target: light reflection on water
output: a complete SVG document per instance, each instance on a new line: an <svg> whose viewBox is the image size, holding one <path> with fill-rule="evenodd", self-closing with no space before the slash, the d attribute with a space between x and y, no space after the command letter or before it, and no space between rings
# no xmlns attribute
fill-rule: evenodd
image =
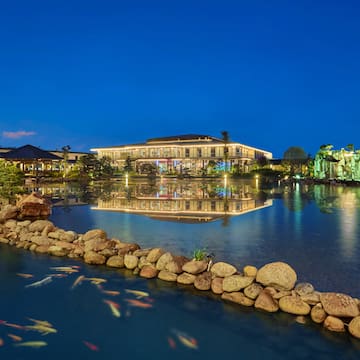
<svg viewBox="0 0 360 360"><path fill-rule="evenodd" d="M59 333L41 336L31 333L20 334L26 339L47 340L48 347L40 349L13 348L7 333L17 331L0 325L0 337L6 341L0 349L0 357L6 359L63 359L65 355L80 359L132 357L136 359L148 358L151 353L160 358L203 358L214 359L223 356L244 356L254 359L310 359L357 359L360 351L359 341L346 335L335 334L322 330L320 326L310 323L304 326L296 323L293 316L285 314L268 314L219 301L218 297L205 292L194 296L193 288L155 280L145 280L134 276L128 271L91 266L81 263L80 273L90 277L107 278L106 289L120 291L120 296L110 299L119 302L122 318L114 318L103 302L104 297L96 286L86 283L70 291L72 284L78 274L73 274L39 288L24 288L25 284L43 278L52 266L80 264L73 260L30 253L0 245L0 284L7 294L0 297L1 310L7 309L0 317L10 322L25 324L28 317L47 320L55 324ZM215 221L193 221L197 211L190 211L191 222L165 221L129 212L93 210L98 205L97 196L101 197L101 203L130 195L119 183L103 192L103 187L96 189L97 194L90 205L82 205L81 192L74 196L71 189L67 189L68 199L59 196L60 207L55 205L51 219L57 226L82 233L92 228L103 228L112 236L139 243L142 248L160 246L175 253L191 256L195 248L206 248L215 253L215 260L232 262L239 268L247 264L261 265L274 260L286 261L295 268L301 281L310 281L320 290L342 291L360 297L358 281L359 265L359 190L347 188L301 187L267 190L267 199L248 184L235 184L227 194L232 205L242 199L256 198L260 204L272 197L271 205L225 218L218 215L225 199L223 189L216 184L199 187L199 183L182 183L180 187L173 184L168 187L163 182L160 189L156 184L150 188L142 184L132 187L130 199L148 197L150 202L154 193L159 198L176 193L176 198L188 200L197 210L199 198L206 200L208 195L216 204L207 216L217 215ZM149 292L154 301L151 309L129 308L125 300L124 288L142 289ZM188 349L176 341L176 349L169 348L168 337L174 337L173 328L186 332L198 340L199 350ZM93 352L84 346L83 339L99 345L100 352ZM21 279L15 273L34 273L34 279Z"/></svg>

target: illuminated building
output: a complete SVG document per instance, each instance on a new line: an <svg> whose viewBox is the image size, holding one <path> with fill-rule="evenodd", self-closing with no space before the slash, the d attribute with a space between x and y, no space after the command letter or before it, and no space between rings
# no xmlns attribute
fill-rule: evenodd
<svg viewBox="0 0 360 360"><path fill-rule="evenodd" d="M206 135L198 135L191 134L183 135L148 139L145 143L125 145L90 149L96 152L99 158L106 157L110 158L113 166L121 170L129 163L136 173L141 174L149 173L152 168L158 174L180 174L203 175L209 174L212 171L231 171L248 172L252 164L258 159L264 157L268 159L272 159L272 153L236 142L231 141L227 142L221 139Z"/></svg>

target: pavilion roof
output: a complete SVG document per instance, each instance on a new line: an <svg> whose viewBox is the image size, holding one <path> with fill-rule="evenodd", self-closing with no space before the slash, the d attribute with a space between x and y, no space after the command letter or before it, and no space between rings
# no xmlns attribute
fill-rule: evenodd
<svg viewBox="0 0 360 360"><path fill-rule="evenodd" d="M62 160L62 158L47 151L41 149L37 147L30 145L24 145L24 146L17 148L6 153L2 153L0 156L1 157L5 159L22 160Z"/></svg>

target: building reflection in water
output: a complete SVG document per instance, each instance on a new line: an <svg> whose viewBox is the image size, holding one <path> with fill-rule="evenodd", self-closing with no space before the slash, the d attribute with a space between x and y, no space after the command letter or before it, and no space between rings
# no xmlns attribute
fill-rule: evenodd
<svg viewBox="0 0 360 360"><path fill-rule="evenodd" d="M239 215L264 208L272 205L272 200L268 200L259 196L255 190L248 184L243 183L234 185L229 184L226 178L223 183L206 184L199 182L186 182L164 181L155 184L143 183L139 183L123 186L119 184L107 197L99 198L97 206L91 208L94 210L102 210L123 212L144 215L155 219L182 222L187 222L196 223L207 222Z"/></svg>

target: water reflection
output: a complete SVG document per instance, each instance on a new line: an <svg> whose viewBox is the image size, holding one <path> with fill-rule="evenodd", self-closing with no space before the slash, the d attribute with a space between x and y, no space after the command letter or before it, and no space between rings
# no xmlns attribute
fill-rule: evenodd
<svg viewBox="0 0 360 360"><path fill-rule="evenodd" d="M162 181L158 183L136 183L129 185L115 184L108 197L97 198L97 206L92 208L94 210L102 210L124 212L148 216L155 219L180 222L195 223L207 222L216 220L223 219L225 227L228 223L230 217L240 215L267 207L272 206L272 200L270 200L262 193L256 192L249 183L228 184L227 179L222 183L183 182L171 181Z"/></svg>

